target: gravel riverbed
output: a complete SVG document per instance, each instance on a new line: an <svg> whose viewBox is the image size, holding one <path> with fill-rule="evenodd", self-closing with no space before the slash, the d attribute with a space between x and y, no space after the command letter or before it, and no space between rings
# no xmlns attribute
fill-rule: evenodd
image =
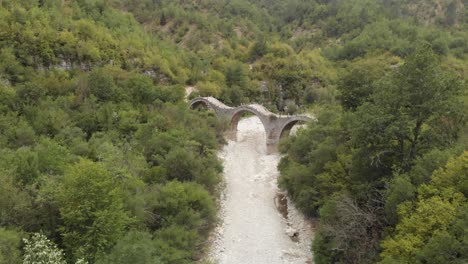
<svg viewBox="0 0 468 264"><path fill-rule="evenodd" d="M258 117L250 117L241 120L238 125L237 140L229 140L219 155L224 164L224 172L225 188L221 198L220 223L213 233L209 258L216 263L223 264L257 264L312 263L311 240L313 233L311 223L302 216L289 201L285 201L277 186L277 178L279 174L277 166L281 156L277 153L267 154L264 129Z"/></svg>

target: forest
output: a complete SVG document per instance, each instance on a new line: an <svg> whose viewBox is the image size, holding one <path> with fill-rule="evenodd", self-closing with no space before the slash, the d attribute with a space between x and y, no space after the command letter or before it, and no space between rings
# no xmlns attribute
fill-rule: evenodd
<svg viewBox="0 0 468 264"><path fill-rule="evenodd" d="M313 242L314 263L459 264L468 262L468 128L466 121L468 92L468 1L462 0L36 0L0 0L0 263L90 263L152 263L171 264L206 263L207 240L216 223L223 166L216 153L225 142L223 134L227 124L208 111L190 111L185 100L185 87L197 88L190 96L214 96L229 106L258 101L273 112L291 114L309 112L318 120L281 142L280 185L304 214L321 221Z"/></svg>

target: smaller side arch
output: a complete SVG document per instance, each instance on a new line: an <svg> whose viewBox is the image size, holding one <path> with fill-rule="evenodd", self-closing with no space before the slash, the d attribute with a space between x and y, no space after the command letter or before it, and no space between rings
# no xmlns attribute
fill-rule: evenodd
<svg viewBox="0 0 468 264"><path fill-rule="evenodd" d="M298 124L304 124L308 121L307 120L300 118L296 118L289 121L284 124L280 131L280 135L279 139L286 137L290 135L290 132L293 127Z"/></svg>
<svg viewBox="0 0 468 264"><path fill-rule="evenodd" d="M201 99L194 99L190 104L190 109L199 109L201 108L212 109L210 103L205 100Z"/></svg>

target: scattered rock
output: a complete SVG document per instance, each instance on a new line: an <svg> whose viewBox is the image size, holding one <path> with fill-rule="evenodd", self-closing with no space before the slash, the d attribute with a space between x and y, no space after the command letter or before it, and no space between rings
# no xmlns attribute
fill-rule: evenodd
<svg viewBox="0 0 468 264"><path fill-rule="evenodd" d="M298 237L299 233L298 230L295 229L291 227L287 227L285 233L286 231L286 234L290 237Z"/></svg>

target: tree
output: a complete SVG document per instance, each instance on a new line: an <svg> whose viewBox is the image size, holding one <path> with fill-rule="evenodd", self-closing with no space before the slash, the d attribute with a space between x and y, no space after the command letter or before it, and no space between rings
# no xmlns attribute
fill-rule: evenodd
<svg viewBox="0 0 468 264"><path fill-rule="evenodd" d="M37 152L33 151L28 147L22 147L16 151L14 163L16 166L15 177L15 181L23 185L29 185L34 183L38 180L39 174L39 169L38 156Z"/></svg>
<svg viewBox="0 0 468 264"><path fill-rule="evenodd" d="M115 90L115 86L114 81L112 76L107 68L102 68L94 70L90 75L88 79L90 92L97 97L98 100L103 101L109 100L114 94Z"/></svg>
<svg viewBox="0 0 468 264"><path fill-rule="evenodd" d="M317 122L313 125L302 131L295 137L291 137L289 141L283 142L279 149L289 155L282 158L278 167L281 173L279 180L280 186L288 190L289 194L297 206L307 214L312 215L319 215L319 209L334 193L346 190L349 186L350 155L350 151L346 144L347 139L348 129L341 124L345 121L345 116L339 111L342 109L335 107L327 107L317 111Z"/></svg>
<svg viewBox="0 0 468 264"><path fill-rule="evenodd" d="M369 61L365 61L354 64L348 71L339 81L339 86L338 88L341 93L340 97L341 103L346 110L354 110L365 102L370 100L371 95L374 91L374 82L380 79L384 74L384 67L386 66L379 62Z"/></svg>
<svg viewBox="0 0 468 264"><path fill-rule="evenodd" d="M215 216L215 209L213 200L207 191L199 184L187 182L183 183L177 181L173 181L153 191L149 192L146 196L148 217L147 218L147 224L154 229L167 227L174 224L185 227L190 230L195 230L201 232L208 230L210 225L213 221Z"/></svg>
<svg viewBox="0 0 468 264"><path fill-rule="evenodd" d="M110 251L110 252L98 258L96 262L98 264L111 264L115 263L122 264L126 263L139 264L145 264L147 263L158 264L162 263L158 255L160 254L158 249L154 247L152 239L150 234L146 232L140 231L129 231L123 238L119 240L116 244Z"/></svg>
<svg viewBox="0 0 468 264"><path fill-rule="evenodd" d="M200 238L195 230L189 229L186 227L176 225L172 225L168 227L158 230L155 235L154 245L161 254L161 258L163 261L163 263L180 264L188 264L193 263L193 257L196 252L196 248L200 242Z"/></svg>
<svg viewBox="0 0 468 264"><path fill-rule="evenodd" d="M156 94L154 93L155 89L152 80L148 77L141 75L136 75L129 78L126 82L126 88L133 101L136 103L143 103L145 104L150 103L156 98Z"/></svg>
<svg viewBox="0 0 468 264"><path fill-rule="evenodd" d="M78 163L72 166L66 171L60 188L57 192L57 199L59 203L60 214L63 222L60 228L66 250L75 259L83 257L91 261L95 259L98 254L112 247L122 235L126 226L130 223L131 219L123 209L123 204L121 196L113 181L112 176L105 169L102 165L86 160L81 160Z"/></svg>
<svg viewBox="0 0 468 264"><path fill-rule="evenodd" d="M389 175L393 164L405 171L409 171L418 156L434 147L444 147L454 143L463 124L463 116L462 105L458 98L462 87L461 83L447 72L441 69L438 59L432 50L429 44L424 43L419 45L402 66L397 68L393 73L383 78L376 85L375 91L370 101L357 108L354 128L352 132L352 139L358 150L356 158L361 159L361 169L356 170L357 174L362 174L367 170L374 170L379 169L380 173L366 173L376 176L384 174ZM448 127L448 136L439 141L435 133L442 126Z"/></svg>
<svg viewBox="0 0 468 264"><path fill-rule="evenodd" d="M29 221L31 220L32 208L33 208L31 195L26 191L19 188L16 180L11 176L3 172L0 172L0 179L2 183L0 186L0 226L4 227L7 226L17 226L23 228L29 225Z"/></svg>
<svg viewBox="0 0 468 264"><path fill-rule="evenodd" d="M360 205L352 198L348 195L344 194L338 194L327 201L324 206L320 209L321 222L318 234L319 239L316 245L315 240L313 245L314 253L314 259L318 264L335 263L341 260L351 264L371 263L378 255L379 248L380 230L382 223L378 207L371 204Z"/></svg>
<svg viewBox="0 0 468 264"><path fill-rule="evenodd" d="M38 169L41 173L45 174L54 175L58 175L62 174L67 165L72 159L68 150L64 147L58 144L57 142L47 138L42 138L38 144L35 148L35 152L37 152L37 157Z"/></svg>
<svg viewBox="0 0 468 264"><path fill-rule="evenodd" d="M267 47L266 38L263 36L261 34L251 47L249 51L249 58L254 61L255 60L261 57L267 53Z"/></svg>
<svg viewBox="0 0 468 264"><path fill-rule="evenodd" d="M5 228L0 228L0 263L17 264L21 263L21 257L20 259L21 254L20 250L21 240L21 233L13 230L3 229Z"/></svg>
<svg viewBox="0 0 468 264"><path fill-rule="evenodd" d="M185 150L181 148L174 148L165 156L162 165L166 170L168 174L168 180L189 181L193 181L197 178L201 176L202 170L202 165L199 159L196 158L194 154L190 151Z"/></svg>
<svg viewBox="0 0 468 264"><path fill-rule="evenodd" d="M398 175L393 178L388 187L384 210L389 224L394 225L398 222L398 218L397 209L398 205L406 201L413 199L416 191L414 186L409 179L408 175Z"/></svg>
<svg viewBox="0 0 468 264"><path fill-rule="evenodd" d="M385 239L382 243L383 252L381 254L382 264L391 263L465 263L468 259L468 254L466 253L468 225L467 209L468 187L468 154L466 150L462 155L449 161L445 167L434 172L430 183L421 185L418 189L418 199L417 203L405 202L399 206L398 210L401 220L396 227L395 233Z"/></svg>
<svg viewBox="0 0 468 264"><path fill-rule="evenodd" d="M226 84L230 87L238 86L238 87L242 88L246 88L247 84L247 74L244 69L242 64L237 62L232 63L234 64L228 65L228 66L225 73L226 80Z"/></svg>

